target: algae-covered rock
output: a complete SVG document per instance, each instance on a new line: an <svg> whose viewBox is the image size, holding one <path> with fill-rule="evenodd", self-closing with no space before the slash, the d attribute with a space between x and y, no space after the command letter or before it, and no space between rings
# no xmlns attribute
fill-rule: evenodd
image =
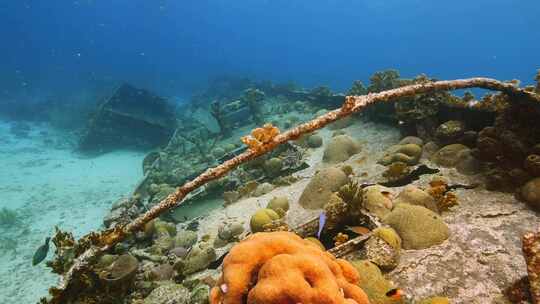
<svg viewBox="0 0 540 304"><path fill-rule="evenodd" d="M524 185L521 189L521 197L532 207L538 210L540 210L540 177L531 180Z"/></svg>
<svg viewBox="0 0 540 304"><path fill-rule="evenodd" d="M143 300L143 304L169 304L173 303L178 304L189 304L190 294L189 290L185 287L179 284L170 283L170 284L161 285L155 289Z"/></svg>
<svg viewBox="0 0 540 304"><path fill-rule="evenodd" d="M455 166L458 171L459 172L466 175L472 175L478 173L480 170L480 163L473 155L472 150L468 149L463 149L465 150L460 151L457 157L459 159L458 160Z"/></svg>
<svg viewBox="0 0 540 304"><path fill-rule="evenodd" d="M390 189L382 186L376 185L365 187L362 191L362 198L363 206L369 211L379 217L383 217L390 212L393 206L391 198L391 193Z"/></svg>
<svg viewBox="0 0 540 304"><path fill-rule="evenodd" d="M190 248L192 246L197 242L197 233L193 231L189 230L182 230L177 233L177 234L174 241L176 247Z"/></svg>
<svg viewBox="0 0 540 304"><path fill-rule="evenodd" d="M340 135L335 137L334 137L326 144L323 156L323 161L327 163L337 163L345 161L355 154L360 151L360 145L354 139L347 135Z"/></svg>
<svg viewBox="0 0 540 304"><path fill-rule="evenodd" d="M337 191L348 182L348 177L340 168L330 167L323 169L314 175L304 190L299 200L299 204L304 208L309 209L318 209L323 208L328 201L332 193Z"/></svg>
<svg viewBox="0 0 540 304"><path fill-rule="evenodd" d="M449 236L450 232L448 227L439 215L430 210L425 207L407 204L398 204L388 215L383 218L383 222L391 226L398 233L402 240L404 249L421 249L430 247L444 242Z"/></svg>
<svg viewBox="0 0 540 304"><path fill-rule="evenodd" d="M439 212L435 199L429 194L413 185L407 185L400 193L394 201L394 205L397 205L403 203L422 206L427 208L434 212Z"/></svg>
<svg viewBox="0 0 540 304"><path fill-rule="evenodd" d="M251 230L253 233L258 232L260 232L264 230L264 225L270 224L273 220L277 220L281 217L273 210L264 208L265 209L260 209L253 214L250 220L250 226Z"/></svg>
<svg viewBox="0 0 540 304"><path fill-rule="evenodd" d="M234 239L244 232L244 226L238 222L231 222L220 226L218 229L218 237L223 240L227 240L228 241Z"/></svg>
<svg viewBox="0 0 540 304"><path fill-rule="evenodd" d="M405 303L401 300L395 300L390 297L386 296L386 293L394 287L389 281L385 279L381 271L377 265L367 260L355 260L350 263L357 269L360 276L358 284L367 295L371 304L390 304Z"/></svg>
<svg viewBox="0 0 540 304"><path fill-rule="evenodd" d="M461 159L462 155L461 156L460 152L470 149L466 146L461 144L449 144L451 145L444 146L431 156L431 160L438 165L445 167L455 167Z"/></svg>
<svg viewBox="0 0 540 304"><path fill-rule="evenodd" d="M204 284L197 284L199 285L195 286L191 292L190 297L190 304L208 304L209 302L210 287L208 285Z"/></svg>
<svg viewBox="0 0 540 304"><path fill-rule="evenodd" d="M323 140L321 136L317 134L313 134L308 137L307 142L308 147L313 148L317 148L323 145Z"/></svg>
<svg viewBox="0 0 540 304"><path fill-rule="evenodd" d="M267 206L268 209L271 209L279 213L278 210L280 209L286 213L289 209L289 200L287 197L283 196L278 196L280 197L273 197L269 202Z"/></svg>

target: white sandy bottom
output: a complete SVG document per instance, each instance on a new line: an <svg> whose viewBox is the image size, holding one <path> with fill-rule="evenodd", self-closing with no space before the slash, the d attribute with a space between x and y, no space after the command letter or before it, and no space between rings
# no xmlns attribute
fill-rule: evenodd
<svg viewBox="0 0 540 304"><path fill-rule="evenodd" d="M47 293L47 289L56 283L58 276L51 273L44 262L35 267L31 266L33 253L44 241L45 237L53 235L54 226L72 232L77 238L102 226L103 218L114 201L131 192L142 175L141 165L144 152L122 151L106 154L92 158L85 158L68 150L54 148L52 143L44 144L44 137L51 137L38 133L47 130L43 127L33 127L28 138L14 138L9 131L10 123L0 122L0 208L5 207L20 214L23 223L14 227L0 227L1 240L8 238L17 242L16 251L0 249L0 303L34 303ZM52 257L55 248L51 243L48 258Z"/></svg>

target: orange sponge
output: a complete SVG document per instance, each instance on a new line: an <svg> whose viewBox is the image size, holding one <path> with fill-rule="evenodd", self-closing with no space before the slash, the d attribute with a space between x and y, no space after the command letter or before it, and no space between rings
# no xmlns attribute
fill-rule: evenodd
<svg viewBox="0 0 540 304"><path fill-rule="evenodd" d="M339 259L322 250L317 245L303 239L291 232L264 232L255 234L233 247L225 259L223 267L223 275L210 293L210 304L298 304L369 304L367 296L357 284L359 279L358 271L346 261Z"/></svg>

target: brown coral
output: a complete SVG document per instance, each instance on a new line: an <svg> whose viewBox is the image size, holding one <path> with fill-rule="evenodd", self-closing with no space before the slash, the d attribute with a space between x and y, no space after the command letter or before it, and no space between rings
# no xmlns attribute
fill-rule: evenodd
<svg viewBox="0 0 540 304"><path fill-rule="evenodd" d="M271 233L256 233L234 247L224 260L222 276L211 292L210 299L210 304L238 304L243 303L274 304L318 303L369 304L368 298L361 288L356 285L360 279L358 273L346 260L341 260L322 250L316 245L290 232L273 232Z"/></svg>

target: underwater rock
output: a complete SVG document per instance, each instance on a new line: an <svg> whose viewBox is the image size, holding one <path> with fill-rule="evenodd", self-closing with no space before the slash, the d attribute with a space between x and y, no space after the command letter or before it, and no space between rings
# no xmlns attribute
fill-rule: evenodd
<svg viewBox="0 0 540 304"><path fill-rule="evenodd" d="M217 147L212 150L212 156L217 159L219 159L225 155L226 153L225 149L221 147Z"/></svg>
<svg viewBox="0 0 540 304"><path fill-rule="evenodd" d="M423 147L423 152L422 157L425 158L429 158L440 149L440 146L438 144L433 141L428 141Z"/></svg>
<svg viewBox="0 0 540 304"><path fill-rule="evenodd" d="M470 149L466 146L461 144L450 144L439 149L436 153L431 156L431 160L438 165L445 167L455 167L461 160L463 156L460 152Z"/></svg>
<svg viewBox="0 0 540 304"><path fill-rule="evenodd" d="M451 303L449 299L446 297L441 297L435 296L437 297L431 297L420 301L419 304L449 304Z"/></svg>
<svg viewBox="0 0 540 304"><path fill-rule="evenodd" d="M210 287L208 285L204 284L198 284L198 285L194 287L192 291L191 291L189 304L208 304L209 302Z"/></svg>
<svg viewBox="0 0 540 304"><path fill-rule="evenodd" d="M169 252L173 254L177 257L179 258L183 258L187 256L188 252L189 252L187 248L183 247L174 247L174 248L169 251Z"/></svg>
<svg viewBox="0 0 540 304"><path fill-rule="evenodd" d="M540 210L540 177L538 177L531 180L525 184L522 188L520 192L522 198L533 208L537 210Z"/></svg>
<svg viewBox="0 0 540 304"><path fill-rule="evenodd" d="M385 241L377 236L373 236L368 239L364 245L365 257L368 260L377 265L384 270L391 270L395 268L399 263L399 256L400 258L399 250L397 250Z"/></svg>
<svg viewBox="0 0 540 304"><path fill-rule="evenodd" d="M151 148L167 143L174 131L176 124L174 109L166 100L145 90L137 89L127 84L123 84L100 106L98 111L89 121L87 127L79 141L79 149L83 151L98 152L102 153L108 151L121 148Z"/></svg>
<svg viewBox="0 0 540 304"><path fill-rule="evenodd" d="M525 159L524 164L524 168L531 176L535 177L539 177L540 175L540 155L535 154L531 154Z"/></svg>
<svg viewBox="0 0 540 304"><path fill-rule="evenodd" d="M172 279L174 272L174 271L173 265L166 263L160 265L153 267L150 269L145 273L145 277L147 280L154 281L167 281Z"/></svg>
<svg viewBox="0 0 540 304"><path fill-rule="evenodd" d="M278 196L280 197L273 197L269 202L267 206L268 209L273 209L276 213L280 213L277 211L281 210L283 212L287 212L289 209L289 200L287 197L283 196Z"/></svg>
<svg viewBox="0 0 540 304"><path fill-rule="evenodd" d="M394 201L394 205L398 205L402 203L405 203L413 205L417 205L422 206L432 211L438 213L439 211L435 199L429 194L413 185L408 185L399 194Z"/></svg>
<svg viewBox="0 0 540 304"><path fill-rule="evenodd" d="M398 145L392 146L387 149L386 154L378 163L385 165L389 165L396 162L400 162L405 163L408 165L414 165L418 163L422 154L422 147L418 145L414 144L407 144L403 145Z"/></svg>
<svg viewBox="0 0 540 304"><path fill-rule="evenodd" d="M472 175L476 174L480 172L481 166L480 162L473 156L472 150L468 149L464 149L458 153L457 157L459 160L456 165L457 171L465 175Z"/></svg>
<svg viewBox="0 0 540 304"><path fill-rule="evenodd" d="M189 304L190 294L189 289L179 284L171 283L160 286L155 289L143 300L143 304L172 304L170 303L179 304Z"/></svg>
<svg viewBox="0 0 540 304"><path fill-rule="evenodd" d="M360 280L358 284L367 295L371 304L394 304L399 303L385 294L394 287L392 285L384 276L378 266L368 260L355 260L350 263L353 265L360 275Z"/></svg>
<svg viewBox="0 0 540 304"><path fill-rule="evenodd" d="M182 263L179 265L175 265L175 269L178 271L181 270L180 272L184 275L188 275L204 269L208 267L212 261L216 260L216 253L214 248L209 244L205 242L200 242L192 248L184 260L177 263Z"/></svg>
<svg viewBox="0 0 540 304"><path fill-rule="evenodd" d="M175 247L178 247L189 248L194 245L197 241L198 236L196 232L195 231L187 230L180 230L176 235L174 242Z"/></svg>
<svg viewBox="0 0 540 304"><path fill-rule="evenodd" d="M422 139L418 137L414 136L406 136L408 137L404 137L398 144L399 145L413 144L422 147L424 143Z"/></svg>
<svg viewBox="0 0 540 304"><path fill-rule="evenodd" d="M334 164L348 160L352 156L360 151L360 145L354 139L347 135L341 135L334 137L326 144L323 156L323 162Z"/></svg>
<svg viewBox="0 0 540 304"><path fill-rule="evenodd" d="M283 164L281 159L276 157L274 157L264 162L264 170L269 177L275 177L279 175L282 168L283 168Z"/></svg>
<svg viewBox="0 0 540 304"><path fill-rule="evenodd" d="M383 218L383 222L391 226L398 233L402 240L404 249L424 249L444 242L449 236L450 232L447 224L443 221L439 215L424 207L420 206L405 204L399 204L386 216Z"/></svg>
<svg viewBox="0 0 540 304"><path fill-rule="evenodd" d="M318 209L323 208L328 201L332 193L338 191L340 187L346 184L349 179L341 169L333 167L329 167L321 170L312 177L299 199L299 203L303 208L310 209Z"/></svg>
<svg viewBox="0 0 540 304"><path fill-rule="evenodd" d="M443 144L453 143L457 141L464 134L465 130L465 124L461 121L454 120L450 120L440 125L436 130L435 135L438 141Z"/></svg>
<svg viewBox="0 0 540 304"><path fill-rule="evenodd" d="M239 200L241 196L239 192L237 191L225 191L223 194L224 203L226 206L231 204Z"/></svg>
<svg viewBox="0 0 540 304"><path fill-rule="evenodd" d="M376 185L365 187L362 191L362 199L363 205L368 211L381 218L388 214L391 210L393 206L391 195L391 190L385 187Z"/></svg>
<svg viewBox="0 0 540 304"><path fill-rule="evenodd" d="M120 256L109 266L103 269L99 272L99 276L100 280L107 290L118 292L127 291L133 282L133 280L137 271L139 264L138 260L130 254L125 254Z"/></svg>
<svg viewBox="0 0 540 304"><path fill-rule="evenodd" d="M231 222L220 226L218 229L218 235L219 239L226 241L230 241L235 239L241 234L245 231L243 225L237 222Z"/></svg>
<svg viewBox="0 0 540 304"><path fill-rule="evenodd" d="M263 208L256 211L252 216L250 220L250 226L252 233L264 231L264 226L271 223L274 220L276 220L280 218L280 216L274 210L270 209Z"/></svg>
<svg viewBox="0 0 540 304"><path fill-rule="evenodd" d="M323 140L321 136L317 134L313 134L308 137L307 142L308 147L313 148L317 148L322 146L323 142Z"/></svg>
<svg viewBox="0 0 540 304"><path fill-rule="evenodd" d="M261 196L270 192L275 188L272 184L265 182L266 183L259 184L253 192L253 196L257 197Z"/></svg>

